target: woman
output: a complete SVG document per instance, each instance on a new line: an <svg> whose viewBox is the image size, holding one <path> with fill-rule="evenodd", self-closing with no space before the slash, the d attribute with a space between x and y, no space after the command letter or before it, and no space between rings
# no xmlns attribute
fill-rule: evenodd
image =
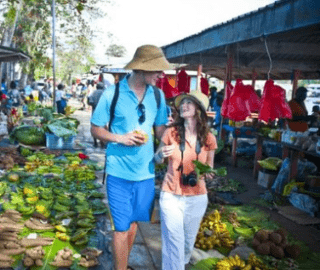
<svg viewBox="0 0 320 270"><path fill-rule="evenodd" d="M156 163L162 163L164 158L168 158L168 169L164 179L160 196L162 240L162 269L167 270L183 270L189 262L200 223L205 213L208 201L205 179L214 177L213 173L206 175L199 180L193 175L194 169L193 160L198 160L213 167L214 159L214 151L217 147L216 138L210 133L207 121L206 110L209 104L208 97L202 93L198 92L197 93L178 95L174 103L177 110L178 114L174 122L168 127L163 136L155 157ZM195 184L192 180L196 180Z"/></svg>

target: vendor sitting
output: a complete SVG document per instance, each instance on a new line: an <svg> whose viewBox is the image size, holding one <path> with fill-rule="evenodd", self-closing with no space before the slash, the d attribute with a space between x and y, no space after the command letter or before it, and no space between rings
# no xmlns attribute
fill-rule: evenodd
<svg viewBox="0 0 320 270"><path fill-rule="evenodd" d="M304 87L300 87L296 90L296 94L295 98L290 101L289 100L288 106L289 105L292 112L292 119L288 120L288 125L291 130L297 132L303 132L307 131L309 127L308 124L312 125L313 122L317 120L316 119L313 115L308 116L308 113L305 105L304 102L307 96L307 89Z"/></svg>

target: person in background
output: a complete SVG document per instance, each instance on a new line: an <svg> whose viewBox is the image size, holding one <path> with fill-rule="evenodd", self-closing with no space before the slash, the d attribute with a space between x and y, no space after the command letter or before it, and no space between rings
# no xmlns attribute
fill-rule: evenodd
<svg viewBox="0 0 320 270"><path fill-rule="evenodd" d="M207 208L208 200L206 185L205 180L214 178L214 174L208 174L197 180L197 176L194 172L195 168L192 161L197 160L210 166L213 167L214 163L214 152L217 147L216 139L210 131L207 121L206 111L209 104L208 97L202 93L198 93L184 94L177 96L174 102L178 112L178 115L174 122L167 128L163 136L159 147L155 155L155 159L158 164L163 163L165 158L168 158L168 168L161 188L160 199L162 251L162 269L169 270L184 270L185 266L189 262L201 221Z"/></svg>
<svg viewBox="0 0 320 270"><path fill-rule="evenodd" d="M25 97L29 96L32 92L33 89L31 87L31 83L29 79L27 82L27 84L24 89Z"/></svg>
<svg viewBox="0 0 320 270"><path fill-rule="evenodd" d="M17 107L21 105L22 105L22 100L21 95L19 91L18 89L17 91L17 85L15 81L11 81L10 86L10 88L7 95L8 96L8 100L11 104L12 107Z"/></svg>
<svg viewBox="0 0 320 270"><path fill-rule="evenodd" d="M215 111L215 117L213 125L213 128L219 132L220 131L221 121L222 120L221 113L221 109L223 101L223 95L219 92L216 97L215 101L213 105L213 111Z"/></svg>
<svg viewBox="0 0 320 270"><path fill-rule="evenodd" d="M259 98L263 97L262 96L262 92L261 89L259 89L255 90L256 93Z"/></svg>
<svg viewBox="0 0 320 270"><path fill-rule="evenodd" d="M104 142L108 142L107 153L107 189L108 203L111 222L114 226L113 241L113 258L115 270L121 270L134 269L127 264L135 238L137 230L137 222L141 221L150 222L155 194L154 181L155 176L154 165L154 146L152 138L152 130L154 125L155 137L160 140L163 133L166 128L167 120L166 104L163 92L159 90L160 95L159 110L157 106L157 101L153 87L162 75L163 71L172 69L161 49L151 44L138 47L133 58L125 67L133 72L119 82L119 96L115 108L114 117L111 127L108 128L110 117L110 107L115 93L116 85L112 86L103 93L91 119L91 135Z"/></svg>
<svg viewBox="0 0 320 270"><path fill-rule="evenodd" d="M64 97L63 99L64 93L63 88L64 90L64 86L63 84L59 84L57 87L56 95L56 99L57 111L59 113L64 114L64 110L66 106L66 101Z"/></svg>
<svg viewBox="0 0 320 270"><path fill-rule="evenodd" d="M7 87L5 78L2 78L1 85L1 90L3 94L7 95Z"/></svg>
<svg viewBox="0 0 320 270"><path fill-rule="evenodd" d="M309 127L308 122L311 126L312 124L316 119L313 115L309 115L304 102L307 96L307 89L304 87L299 87L296 91L295 99L294 97L288 104L291 110L292 114L292 119L287 120L290 130L298 132L303 132L307 131Z"/></svg>
<svg viewBox="0 0 320 270"><path fill-rule="evenodd" d="M313 115L316 119L316 121L314 121L312 127L320 127L320 109L319 105L315 105L314 107L313 105L312 112L312 117Z"/></svg>
<svg viewBox="0 0 320 270"><path fill-rule="evenodd" d="M104 86L103 82L99 82L96 87L96 90L92 92L92 94L88 96L88 105L91 106L92 106L92 114L93 114L96 107L99 101L101 96L105 89ZM97 147L98 145L98 138L97 140L94 136L94 147ZM100 141L100 144L102 148L105 146L103 142L104 141Z"/></svg>
<svg viewBox="0 0 320 270"><path fill-rule="evenodd" d="M210 97L209 104L211 111L213 111L214 103L216 98L217 92L217 88L215 87L211 87L210 90Z"/></svg>

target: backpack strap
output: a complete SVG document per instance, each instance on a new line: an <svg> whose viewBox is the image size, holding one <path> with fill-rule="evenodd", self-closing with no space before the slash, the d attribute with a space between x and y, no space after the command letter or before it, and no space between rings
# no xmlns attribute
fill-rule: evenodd
<svg viewBox="0 0 320 270"><path fill-rule="evenodd" d="M119 96L119 82L118 82L115 87L115 93L112 100L110 108L110 118L108 126L109 131L111 131L111 125L113 121L114 117L116 104ZM102 184L104 185L106 177L106 169L107 155L105 155L105 165L103 175Z"/></svg>
<svg viewBox="0 0 320 270"><path fill-rule="evenodd" d="M154 86L152 86L154 90L154 93L157 105L157 110L159 110L161 103L160 89Z"/></svg>
<svg viewBox="0 0 320 270"><path fill-rule="evenodd" d="M109 131L111 131L111 125L113 121L115 112L115 108L119 95L119 81L116 85L115 89L115 93L111 103L110 110L110 118L108 126Z"/></svg>

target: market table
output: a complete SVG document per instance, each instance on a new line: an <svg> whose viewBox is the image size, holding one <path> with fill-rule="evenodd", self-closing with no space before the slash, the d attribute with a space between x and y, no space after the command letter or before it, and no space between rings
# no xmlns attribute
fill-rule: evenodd
<svg viewBox="0 0 320 270"><path fill-rule="evenodd" d="M295 179L298 173L298 160L301 155L301 154L305 154L310 155L315 157L320 158L320 154L315 153L317 152L303 150L298 146L292 145L294 144L282 143L283 147L283 159L287 157L291 158L290 159L290 170L289 179Z"/></svg>
<svg viewBox="0 0 320 270"><path fill-rule="evenodd" d="M232 158L232 164L235 168L237 165L237 155L236 151L237 145L237 139L240 138L255 138L256 130L254 127L244 127L246 126L240 127L235 127L225 124L222 125L221 139L225 141L226 141L226 136L227 132L231 132L233 136L232 145L232 154L231 152Z"/></svg>

